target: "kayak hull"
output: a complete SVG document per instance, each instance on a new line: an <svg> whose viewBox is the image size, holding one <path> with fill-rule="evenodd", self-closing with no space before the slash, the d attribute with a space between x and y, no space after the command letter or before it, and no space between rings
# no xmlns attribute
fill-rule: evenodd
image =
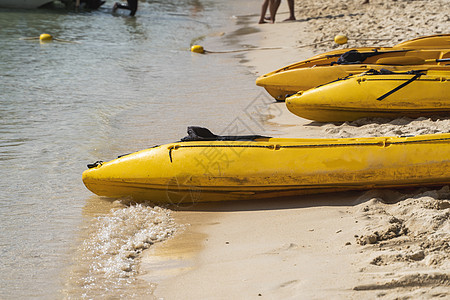
<svg viewBox="0 0 450 300"><path fill-rule="evenodd" d="M424 36L405 41L394 46L394 48L404 48L421 49L444 48L450 48L450 34L439 34L435 35Z"/></svg>
<svg viewBox="0 0 450 300"><path fill-rule="evenodd" d="M377 55L367 58L363 64L343 64L339 65L331 63L337 61L337 57L324 59L318 61L306 63L297 63L261 76L257 78L256 84L265 88L268 93L279 102L285 100L286 96L291 95L299 91L304 91L345 77L362 73L371 69L379 70L386 69L395 72L403 72L408 70L417 69L425 70L432 69L450 69L450 67L444 66L450 62L436 62L437 59L446 59L450 58L450 50L412 50L407 52L396 52ZM413 59L424 60L426 61L422 64L387 65L376 63L385 59L404 61Z"/></svg>
<svg viewBox="0 0 450 300"><path fill-rule="evenodd" d="M339 56L344 53L350 50L365 51L372 51L376 50L381 51L397 50L404 49L441 49L450 48L450 34L439 34L433 35L424 36L405 41L395 45L392 47L358 47L339 49L334 50L324 53L319 54L312 57L308 60L314 59L321 58L329 56Z"/></svg>
<svg viewBox="0 0 450 300"><path fill-rule="evenodd" d="M176 204L198 202L270 198L323 192L393 187L444 185L450 183L450 175L447 171L450 166L450 134L442 134L405 138L394 137L347 139L286 139L266 138L248 142L227 141L191 142L181 142L148 149L125 156L106 163L100 163L83 173L83 181L87 188L97 195L116 198L130 197L137 201L147 201Z"/></svg>
<svg viewBox="0 0 450 300"><path fill-rule="evenodd" d="M396 89L416 76L411 74L389 74L383 75L363 74L336 81L304 92L300 92L286 99L286 105L289 111L300 117L321 122L336 122L351 121L366 117L386 117L390 118L403 117L414 117L439 115L444 116L450 115L450 70L427 70L421 76L397 90Z"/></svg>
<svg viewBox="0 0 450 300"><path fill-rule="evenodd" d="M46 4L53 2L53 0L0 0L0 8L14 8L29 9L33 9L38 8Z"/></svg>

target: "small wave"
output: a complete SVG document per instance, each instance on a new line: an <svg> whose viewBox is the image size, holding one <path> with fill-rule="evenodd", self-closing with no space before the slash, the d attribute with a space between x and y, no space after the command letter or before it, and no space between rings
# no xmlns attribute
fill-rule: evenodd
<svg viewBox="0 0 450 300"><path fill-rule="evenodd" d="M114 210L109 215L96 218L90 235L83 243L82 248L83 255L82 262L85 267L85 272L79 283L82 290L82 298L90 298L100 296L108 298L108 296L120 296L129 297L133 295L131 284L136 285L136 277L139 265L139 254L152 245L170 238L180 228L171 217L171 211L157 206L153 207L140 204ZM150 295L153 287L147 284L145 288Z"/></svg>

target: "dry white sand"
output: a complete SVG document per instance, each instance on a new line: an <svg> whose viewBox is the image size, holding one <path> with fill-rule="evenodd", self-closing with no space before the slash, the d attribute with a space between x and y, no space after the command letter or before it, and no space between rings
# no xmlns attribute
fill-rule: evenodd
<svg viewBox="0 0 450 300"><path fill-rule="evenodd" d="M146 252L141 265L141 278L157 283L155 297L169 299L370 299L379 297L383 299L424 299L437 297L450 298L450 193L448 187L431 189L384 190L316 195L285 199L276 199L254 202L207 204L176 212L175 216L180 222L191 224L184 232ZM390 40L379 43L387 46L422 35L444 33L449 28L448 0L416 1L404 1L370 0L369 4L362 4L363 0L345 2L334 0L303 0L296 3L298 22L257 25L257 15L253 21L262 31L249 37L255 46L272 47L283 45L284 49L247 52L245 58L255 77L274 69L336 47L331 42L315 47L297 48L297 46L333 38L336 33L343 33L352 38L385 38ZM341 124L314 123L294 116L287 112L283 103L275 103L270 106L274 116L267 125L270 129L277 128L280 136L299 137L348 137L436 133L450 131L450 119L436 118L406 119L389 120L367 119ZM350 46L368 45L367 41L351 41Z"/></svg>

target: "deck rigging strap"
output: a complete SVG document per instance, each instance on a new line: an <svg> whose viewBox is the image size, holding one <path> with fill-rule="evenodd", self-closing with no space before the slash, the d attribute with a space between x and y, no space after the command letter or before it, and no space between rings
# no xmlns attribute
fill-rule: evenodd
<svg viewBox="0 0 450 300"><path fill-rule="evenodd" d="M436 142L450 141L450 137L446 138L435 138L420 140L415 140L393 141L383 140L375 142L346 143L336 144L332 143L316 144L292 145L278 145L275 143L271 145L252 145L250 141L249 144L241 145L226 144L216 145L207 144L203 145L195 144L197 145L177 145L170 149L174 150L180 148L264 148L269 149L292 148L308 148L331 147L359 146L371 146L403 144L421 143Z"/></svg>
<svg viewBox="0 0 450 300"><path fill-rule="evenodd" d="M390 95L403 88L419 78L423 75L425 75L425 73L420 72L422 71L418 71L410 74L414 74L414 76L405 82L401 84L395 88L384 94L378 98L376 99L379 101L383 100L384 99Z"/></svg>

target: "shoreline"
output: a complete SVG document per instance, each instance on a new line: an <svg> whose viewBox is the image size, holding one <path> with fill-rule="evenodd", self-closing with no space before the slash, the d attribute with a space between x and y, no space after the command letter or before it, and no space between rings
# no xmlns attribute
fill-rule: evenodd
<svg viewBox="0 0 450 300"><path fill-rule="evenodd" d="M189 224L182 233L144 253L141 265L144 274L139 277L149 282L157 281L154 296L159 299L250 299L254 298L279 299L321 299L325 298L344 299L381 297L391 299L406 297L431 298L435 296L445 297L450 295L450 247L448 243L450 236L450 192L448 187L433 189L378 190L310 195L280 199L226 203L201 204L174 211L174 217L179 223ZM258 15L248 17L238 25L257 28L254 33L236 37L238 44L262 47L284 47L276 50L250 51L236 56L256 77L283 66L335 47L300 48L296 46L325 39L326 29L311 30L311 26L320 26L327 21L331 24L347 17L326 18L327 9L319 13L326 15L306 21L300 8L306 6L304 13L314 15L313 8L326 4L331 8L334 4L342 6L339 1L296 1L297 22L257 25ZM290 114L283 103L272 102L267 113L272 116L265 123L265 128L278 137L345 137L414 134L450 132L450 119L432 119L362 120L340 124L317 124ZM418 36L405 29L406 33L394 33L396 39L403 40ZM388 5L381 1L370 1L380 10L369 13L374 16ZM395 3L391 5L396 13L404 3ZM362 28L360 24L352 29L355 33ZM287 10L283 1L279 12ZM360 1L354 1L346 7L353 7ZM343 23L340 28L333 28L332 32L345 28ZM413 8L424 3L412 3ZM368 42L362 41L360 46L365 46ZM404 18L408 18L408 12L404 12ZM367 6L360 9L370 11ZM365 15L356 15L363 19Z"/></svg>

